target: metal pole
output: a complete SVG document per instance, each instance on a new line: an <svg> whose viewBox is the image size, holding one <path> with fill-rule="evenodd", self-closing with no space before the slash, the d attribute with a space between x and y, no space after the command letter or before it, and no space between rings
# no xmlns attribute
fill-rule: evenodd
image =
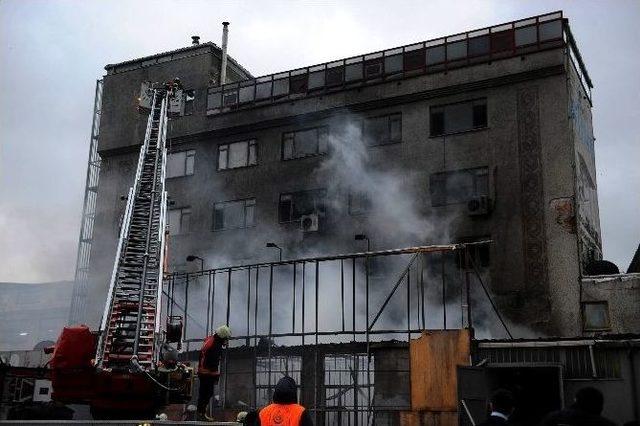
<svg viewBox="0 0 640 426"><path fill-rule="evenodd" d="M214 270L211 277L212 283L212 292L211 301L211 325L212 331L216 328L214 323L215 315L215 295L216 289L215 285L216 277L216 273Z"/></svg>
<svg viewBox="0 0 640 426"><path fill-rule="evenodd" d="M353 340L355 343L356 339L356 259L355 256L352 260L352 322Z"/></svg>
<svg viewBox="0 0 640 426"><path fill-rule="evenodd" d="M345 331L345 315L344 308L345 310L344 303L344 261L342 258L340 261L341 287L341 311L342 327L342 331Z"/></svg>
<svg viewBox="0 0 640 426"><path fill-rule="evenodd" d="M231 302L230 304L231 287L232 269L230 268L228 269L227 286L227 297L226 318L226 325L229 326L230 318L230 308Z"/></svg>
<svg viewBox="0 0 640 426"><path fill-rule="evenodd" d="M463 266L465 267L465 278L466 290L467 312L467 325L470 330L473 328L472 313L470 294L469 272L466 266L469 262L469 256L468 249L469 248L465 247L465 262Z"/></svg>
<svg viewBox="0 0 640 426"><path fill-rule="evenodd" d="M410 329L411 331L410 316L411 307L410 302L411 300L410 295L411 291L410 290L410 278L411 274L409 270L409 272L406 276L406 289L407 287L406 296L407 301L406 299L407 329L407 335L408 339L407 341L409 342L411 338L411 334Z"/></svg>
<svg viewBox="0 0 640 426"><path fill-rule="evenodd" d="M255 287L255 291L254 314L254 334L255 336L254 341L254 345L257 349L258 341L258 336L257 338L258 333L257 328L258 306L258 302L259 280L259 273L260 267L256 267Z"/></svg>
<svg viewBox="0 0 640 426"><path fill-rule="evenodd" d="M184 277L186 278L185 289L185 294L184 315L184 331L183 335L186 339L187 335L188 329L188 296L189 280L189 276L188 274ZM189 343L187 340L187 353L189 350Z"/></svg>
<svg viewBox="0 0 640 426"><path fill-rule="evenodd" d="M444 252L441 252L441 267L442 289L442 297L443 319L443 329L447 331L447 323L446 294L446 290L445 267L445 263Z"/></svg>
<svg viewBox="0 0 640 426"><path fill-rule="evenodd" d="M247 271L247 303L246 326L246 343L247 347L250 346L250 322L251 288L251 267L249 267Z"/></svg>
<svg viewBox="0 0 640 426"><path fill-rule="evenodd" d="M314 360L314 424L318 424L318 370L317 372L318 364L318 345L319 341L318 337L319 325L319 314L318 310L319 304L319 263L316 259L315 266L315 337Z"/></svg>
<svg viewBox="0 0 640 426"><path fill-rule="evenodd" d="M422 329L426 329L425 310L425 298L424 275L424 269L426 262L426 254L420 254L422 267L420 269L420 279L421 297L421 301Z"/></svg>
<svg viewBox="0 0 640 426"><path fill-rule="evenodd" d="M268 389L271 393L271 349L272 321L273 299L273 264L270 265L269 290L269 318L268 329L269 333L268 342L268 346L267 350L268 354Z"/></svg>
<svg viewBox="0 0 640 426"><path fill-rule="evenodd" d="M306 264L304 261L302 264L302 316L301 320L302 324L302 345L304 350L305 340L305 304L306 306L305 297L305 290L306 268Z"/></svg>
<svg viewBox="0 0 640 426"><path fill-rule="evenodd" d="M206 331L204 335L209 336L211 329L211 298L212 284L211 273L209 273L207 278L208 282L207 295L207 308Z"/></svg>
<svg viewBox="0 0 640 426"><path fill-rule="evenodd" d="M365 315L366 317L366 343L367 365L367 425L369 422L369 418L371 410L371 397L370 374L370 358L371 356L370 351L369 318L369 254L365 258L365 293L366 303L365 301L366 311Z"/></svg>
<svg viewBox="0 0 640 426"><path fill-rule="evenodd" d="M292 332L295 333L296 301L296 280L297 266L295 262L293 264L293 289L292 294L293 292L292 313Z"/></svg>

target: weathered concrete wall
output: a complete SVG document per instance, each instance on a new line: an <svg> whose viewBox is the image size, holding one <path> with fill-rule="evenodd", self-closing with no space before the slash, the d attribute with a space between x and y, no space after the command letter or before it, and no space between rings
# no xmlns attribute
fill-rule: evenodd
<svg viewBox="0 0 640 426"><path fill-rule="evenodd" d="M608 332L621 334L626 333L640 333L640 317L639 313L640 301L640 274L622 274L618 275L589 277L582 279L582 302L600 302L604 301L608 302L610 329Z"/></svg>

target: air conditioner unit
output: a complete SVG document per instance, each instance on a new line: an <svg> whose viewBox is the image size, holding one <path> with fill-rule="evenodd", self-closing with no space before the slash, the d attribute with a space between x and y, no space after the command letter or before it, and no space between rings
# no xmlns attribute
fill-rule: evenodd
<svg viewBox="0 0 640 426"><path fill-rule="evenodd" d="M301 229L304 233L315 232L319 231L319 218L317 213L310 214L301 216L300 225Z"/></svg>
<svg viewBox="0 0 640 426"><path fill-rule="evenodd" d="M467 204L467 214L470 216L478 216L489 215L491 208L491 199L487 196L478 196L470 199Z"/></svg>

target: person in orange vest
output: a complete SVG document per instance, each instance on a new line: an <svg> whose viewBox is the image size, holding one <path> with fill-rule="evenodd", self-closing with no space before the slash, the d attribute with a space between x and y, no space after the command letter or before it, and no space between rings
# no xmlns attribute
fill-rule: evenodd
<svg viewBox="0 0 640 426"><path fill-rule="evenodd" d="M198 370L197 372L199 381L197 412L199 419L204 420L210 420L206 415L206 408L214 392L214 387L218 382L220 377L219 364L224 347L226 347L231 336L231 329L226 325L219 326L213 335L207 337L204 342L200 352Z"/></svg>
<svg viewBox="0 0 640 426"><path fill-rule="evenodd" d="M313 422L309 413L303 406L297 403L297 392L295 380L289 376L285 376L279 380L275 388L273 396L273 403L263 408L259 412L256 424L262 426L313 426Z"/></svg>

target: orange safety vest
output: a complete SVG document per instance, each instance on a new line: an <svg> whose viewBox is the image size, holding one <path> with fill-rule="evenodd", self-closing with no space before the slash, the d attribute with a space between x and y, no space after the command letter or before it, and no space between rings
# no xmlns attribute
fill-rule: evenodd
<svg viewBox="0 0 640 426"><path fill-rule="evenodd" d="M298 404L277 404L273 403L260 410L259 415L261 426L299 426L305 408Z"/></svg>

